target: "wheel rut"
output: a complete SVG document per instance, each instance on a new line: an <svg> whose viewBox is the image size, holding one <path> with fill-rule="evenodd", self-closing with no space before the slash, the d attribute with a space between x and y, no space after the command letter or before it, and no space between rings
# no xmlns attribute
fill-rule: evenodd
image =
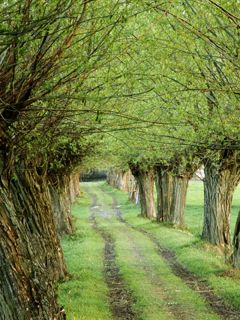
<svg viewBox="0 0 240 320"><path fill-rule="evenodd" d="M182 306L182 305L175 301L171 295L169 295L169 293L164 287L164 285L161 280L146 261L146 260L140 249L134 244L134 239L132 239L131 234L127 234L129 235L126 235L127 239L132 245L133 250L133 254L139 262L139 266L143 269L146 276L149 280L150 283L152 284L156 291L156 295L160 297L164 301L166 308L169 313L171 317L171 319L184 320L195 320L194 315L189 313L189 311L186 312Z"/></svg>
<svg viewBox="0 0 240 320"><path fill-rule="evenodd" d="M136 320L137 316L133 310L132 306L134 302L134 299L130 291L127 287L121 275L120 270L116 263L116 259L115 246L114 240L111 235L98 224L96 219L96 215L99 214L99 207L97 204L97 197L94 193L89 193L92 199L91 212L90 221L92 226L95 230L103 239L105 243L104 252L104 272L105 280L107 284L109 292L109 300L112 313L114 319L121 320Z"/></svg>
<svg viewBox="0 0 240 320"><path fill-rule="evenodd" d="M119 209L117 201L113 194L111 195L113 200L112 207L115 211L117 217L119 221L125 224L129 227L143 234L155 244L156 251L159 256L163 257L171 269L174 275L182 279L187 285L191 289L202 296L207 304L208 303L210 307L221 319L226 320L240 320L240 311L229 305L221 298L214 294L212 290L205 280L202 279L195 275L180 264L177 260L176 256L174 252L162 246L156 237L145 230L139 227L134 226L129 223L123 218L121 210Z"/></svg>

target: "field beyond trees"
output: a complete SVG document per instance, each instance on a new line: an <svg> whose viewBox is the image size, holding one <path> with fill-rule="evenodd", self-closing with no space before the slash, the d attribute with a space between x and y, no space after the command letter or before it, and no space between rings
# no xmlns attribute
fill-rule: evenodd
<svg viewBox="0 0 240 320"><path fill-rule="evenodd" d="M104 182L96 182L82 183L81 196L73 206L73 213L76 229L76 233L63 239L62 243L70 275L70 279L59 286L59 302L64 305L70 320L93 319L103 320L118 319L138 319L147 320L176 319L212 320L216 319L240 319L240 297L239 293L240 277L239 271L233 271L230 264L226 263L224 253L200 239L199 234L202 228L203 212L203 194L202 182L196 181L191 181L187 198L186 215L186 227L181 230L172 227L147 220L139 216L140 208L128 200L127 193L112 188ZM240 204L238 188L234 196L232 211L233 226L236 218L237 208Z"/></svg>

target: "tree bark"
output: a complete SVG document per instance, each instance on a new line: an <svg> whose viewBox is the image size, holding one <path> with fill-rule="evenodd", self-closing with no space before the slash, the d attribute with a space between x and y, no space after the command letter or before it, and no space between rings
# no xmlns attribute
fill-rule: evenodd
<svg viewBox="0 0 240 320"><path fill-rule="evenodd" d="M129 192L129 200L136 204L137 206L139 203L139 189L137 186L136 189Z"/></svg>
<svg viewBox="0 0 240 320"><path fill-rule="evenodd" d="M128 192L132 192L133 187L135 180L130 170L117 170L111 169L108 173L107 177L107 181L109 185L120 190Z"/></svg>
<svg viewBox="0 0 240 320"><path fill-rule="evenodd" d="M154 168L156 168L157 176L156 182L158 198L158 221L167 221L175 225L180 226L184 225L184 213L186 205L186 200L188 184L189 180L200 165L200 160L197 154L190 149L186 149L183 153L177 154L170 160L168 164L163 165L159 164Z"/></svg>
<svg viewBox="0 0 240 320"><path fill-rule="evenodd" d="M70 177L70 187L69 185L70 193L70 198L71 204L73 204L78 196L79 196L80 192L80 174L78 173L72 173Z"/></svg>
<svg viewBox="0 0 240 320"><path fill-rule="evenodd" d="M221 159L217 164L209 160L205 164L204 194L204 220L202 238L215 245L228 246L231 244L230 229L230 217L233 193L240 180L240 166L235 159L235 155L234 153L223 159Z"/></svg>
<svg viewBox="0 0 240 320"><path fill-rule="evenodd" d="M141 210L141 216L152 219L156 218L156 213L154 201L154 172L152 168L146 169L142 169L140 166L136 165L132 165L131 168L132 173L134 176L136 180L139 187L139 191Z"/></svg>
<svg viewBox="0 0 240 320"><path fill-rule="evenodd" d="M58 175L56 174L51 176L50 181L49 188L51 196L54 216L55 223L57 231L60 236L64 234L73 234L73 227L71 213L71 206L73 201L75 197L72 189L70 185L71 183L71 176L64 174Z"/></svg>
<svg viewBox="0 0 240 320"><path fill-rule="evenodd" d="M116 172L116 176L115 187L120 190L123 190L124 188L124 173L126 172L119 170L117 171Z"/></svg>
<svg viewBox="0 0 240 320"><path fill-rule="evenodd" d="M35 320L63 319L63 313L57 303L55 291L56 282L60 279L64 278L66 271L60 244L55 227L48 188L45 175L40 174L34 167L30 169L23 165L12 172L11 177L1 175L0 188L0 270L1 276L0 299L0 319L17 320L24 320L37 319Z"/></svg>
<svg viewBox="0 0 240 320"><path fill-rule="evenodd" d="M117 170L113 169L110 169L110 170L107 175L107 180L108 184L115 188L120 189L121 189L121 185L122 183L121 179L122 175L122 171Z"/></svg>
<svg viewBox="0 0 240 320"><path fill-rule="evenodd" d="M132 185L129 190L129 200L133 202L137 205L139 204L139 188L136 181L135 180L133 184L132 182Z"/></svg>
<svg viewBox="0 0 240 320"><path fill-rule="evenodd" d="M139 204L139 188L137 182L135 178L132 174L130 170L128 172L128 186L127 190L129 195L129 200L135 203L135 204Z"/></svg>
<svg viewBox="0 0 240 320"><path fill-rule="evenodd" d="M184 215L186 204L186 200L188 184L190 178L189 175L185 175L181 176L175 175L173 181L173 187L172 200L170 212L170 222L175 225L181 226L184 225Z"/></svg>
<svg viewBox="0 0 240 320"><path fill-rule="evenodd" d="M172 200L173 184L173 178L171 174L164 168L160 166L156 166L158 167L155 167L155 182L157 194L157 221L160 222L169 222L170 220L170 212Z"/></svg>
<svg viewBox="0 0 240 320"><path fill-rule="evenodd" d="M240 212L239 210L238 217L236 222L235 229L233 239L233 266L236 268L240 268Z"/></svg>

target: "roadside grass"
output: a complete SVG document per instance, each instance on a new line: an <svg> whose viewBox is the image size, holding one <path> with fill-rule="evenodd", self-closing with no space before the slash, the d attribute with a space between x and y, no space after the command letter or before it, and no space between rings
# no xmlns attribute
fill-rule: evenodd
<svg viewBox="0 0 240 320"><path fill-rule="evenodd" d="M74 204L72 212L74 218L76 231L73 236L67 236L62 239L62 245L66 262L70 276L69 280L60 284L58 289L59 303L64 306L67 314L67 319L72 320L88 320L93 319L102 320L111 319L111 314L108 303L108 290L104 280L103 267L103 256L104 244L102 238L93 230L89 221L89 207L90 203L88 197L83 196Z"/></svg>
<svg viewBox="0 0 240 320"><path fill-rule="evenodd" d="M181 230L161 224L139 217L140 208L129 201L127 193L112 188L105 183L101 183L100 187L105 191L116 196L122 211L125 219L133 225L144 229L155 236L163 246L172 250L176 253L178 261L189 270L207 281L215 293L223 298L229 303L240 309L240 277L239 272L233 271L230 265L225 262L225 254L218 249L201 240L199 236L199 231L200 226L199 221L202 221L203 209L202 196L202 185L198 182L191 182L187 199L186 222L189 223L186 230ZM233 210L232 225L233 227L240 202L238 196L240 193L239 187L234 195Z"/></svg>
<svg viewBox="0 0 240 320"><path fill-rule="evenodd" d="M111 219L105 219L100 216L97 219L99 225L109 232L115 240L117 257L117 262L120 268L122 275L133 294L136 299L135 308L136 313L139 315L138 319L147 320L165 320L173 317L173 314L178 315L183 314L184 318L198 320L216 320L220 318L211 311L199 294L193 291L179 278L174 275L164 260L157 253L155 249L155 244L144 235L124 224L120 222L110 213ZM110 206L112 205L111 189L106 191L110 194L100 193L100 188L94 190L98 195L99 199L104 202L106 206L103 210L112 210ZM101 186L102 191L106 186Z"/></svg>

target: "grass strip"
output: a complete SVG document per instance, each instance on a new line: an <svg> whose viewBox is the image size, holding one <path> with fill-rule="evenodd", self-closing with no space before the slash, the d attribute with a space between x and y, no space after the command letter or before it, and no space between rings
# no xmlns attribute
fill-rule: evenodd
<svg viewBox="0 0 240 320"><path fill-rule="evenodd" d="M68 269L72 277L67 281L60 284L58 289L59 303L63 305L67 314L67 319L72 320L104 320L111 319L111 314L108 302L108 290L104 279L103 270L103 257L104 243L102 239L93 229L89 221L89 208L90 202L88 198L84 196L77 201L73 207L72 213L74 217L76 232L73 236L67 236L62 239L62 245Z"/></svg>

